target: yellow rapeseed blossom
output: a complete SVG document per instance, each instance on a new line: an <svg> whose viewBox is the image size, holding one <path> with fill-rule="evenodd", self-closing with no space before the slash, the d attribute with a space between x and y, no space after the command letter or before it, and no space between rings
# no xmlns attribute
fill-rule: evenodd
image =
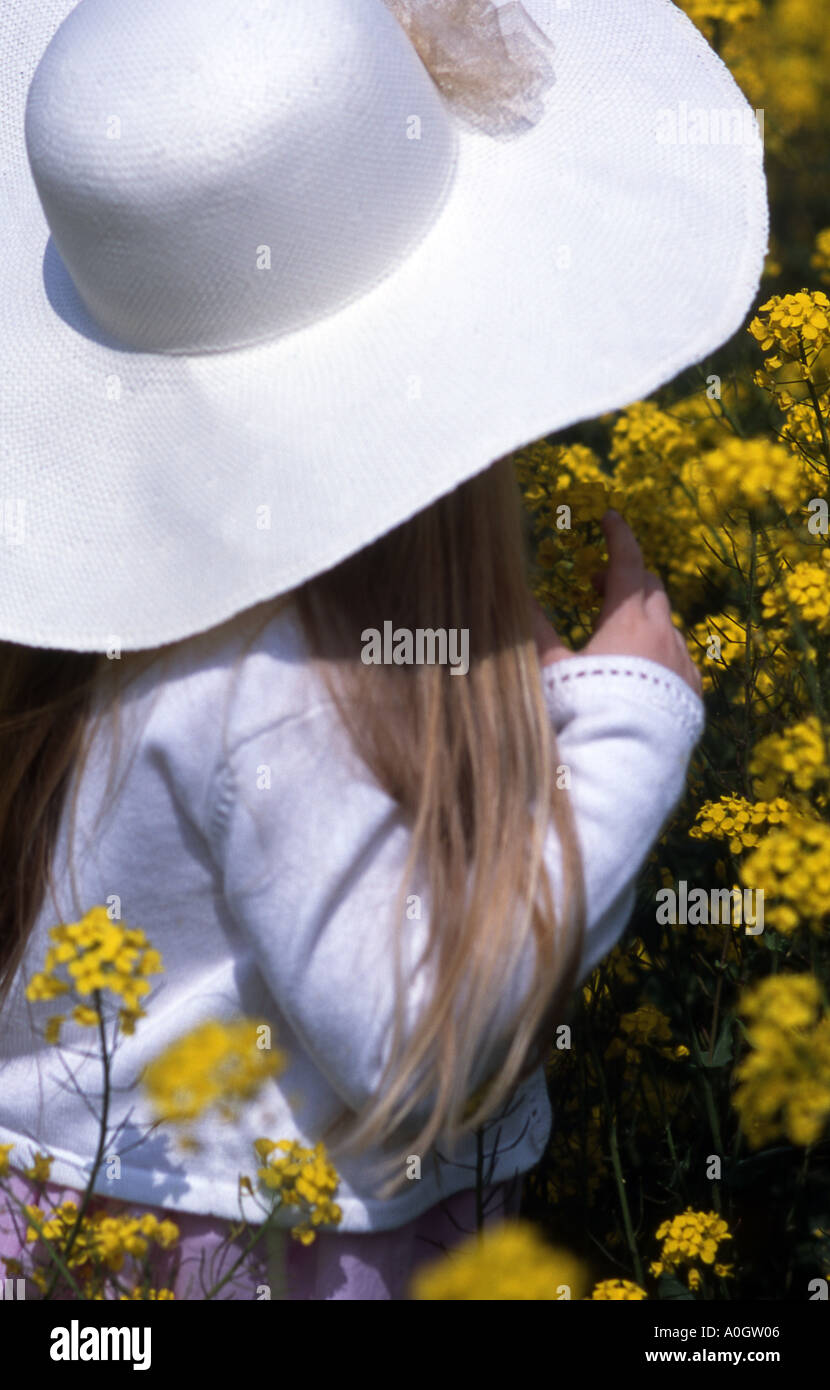
<svg viewBox="0 0 830 1390"><path fill-rule="evenodd" d="M214 1107L224 1120L237 1118L240 1103L252 1097L268 1078L280 1074L288 1063L285 1053L280 1049L262 1045L263 1038L270 1040L271 1026L249 1018L230 1021L208 1020L172 1043L143 1070L142 1083L158 1120L187 1124Z"/></svg>
<svg viewBox="0 0 830 1390"><path fill-rule="evenodd" d="M785 797L777 797L770 801L751 801L737 794L725 794L716 800L704 802L696 814L695 821L688 833L692 839L728 840L730 853L736 856L757 846L769 828L783 825L794 815L794 807Z"/></svg>
<svg viewBox="0 0 830 1390"><path fill-rule="evenodd" d="M780 586L764 593L762 597L763 617L768 620L782 619L787 623L792 609L802 621L811 624L822 634L830 632L830 564L802 561L784 575Z"/></svg>
<svg viewBox="0 0 830 1390"><path fill-rule="evenodd" d="M696 497L702 518L711 525L719 528L734 513L751 512L762 521L776 521L781 513L794 515L805 499L813 495L814 484L802 460L784 445L762 436L751 438L732 437L690 462L684 471L684 476Z"/></svg>
<svg viewBox="0 0 830 1390"><path fill-rule="evenodd" d="M605 1053L606 1060L611 1061L620 1057L624 1062L624 1072L626 1079L633 1080L638 1073L642 1050L646 1048L669 1060L679 1060L689 1055L689 1049L684 1045L673 1044L669 1018L653 1005L647 1003L630 1012L621 1015L619 1022L619 1034L610 1041Z"/></svg>
<svg viewBox="0 0 830 1390"><path fill-rule="evenodd" d="M587 519L580 516L580 498L584 502L590 499L594 505L603 488L613 489L613 481L604 470L593 451L582 445L554 445L542 440L515 452L511 457L521 489L525 506L531 514L541 511L541 519L545 525L551 525L551 509L562 503L568 504L580 520ZM589 490L582 494L577 491L581 488Z"/></svg>
<svg viewBox="0 0 830 1390"><path fill-rule="evenodd" d="M335 1168L327 1159L325 1146L321 1141L312 1149L301 1146L298 1142L285 1140L275 1142L263 1137L254 1142L254 1149L265 1165L258 1169L258 1176L265 1187L279 1193L281 1207L298 1207L303 1219L291 1227L291 1235L307 1246L315 1240L316 1228L324 1224L338 1224L342 1219L342 1209L332 1200L339 1185L339 1176Z"/></svg>
<svg viewBox="0 0 830 1390"><path fill-rule="evenodd" d="M662 1245L659 1259L651 1264L650 1271L656 1278L665 1273L677 1275L685 1269L688 1287L693 1291L701 1287L703 1271L698 1266L715 1267L725 1278L728 1267L716 1262L721 1244L732 1239L726 1222L714 1212L695 1211L689 1206L683 1213L662 1223L655 1235Z"/></svg>
<svg viewBox="0 0 830 1390"><path fill-rule="evenodd" d="M145 1016L140 1001L151 990L147 975L159 973L163 969L160 953L150 946L143 931L111 920L105 906L95 906L77 923L61 924L51 929L49 935L54 944L47 949L43 972L35 973L26 988L26 998L35 1001L52 999L73 992L80 1000L72 1014L74 1021L84 1026L95 1026L99 1021L99 1011L82 1001L96 991L111 993L120 1001L119 1017L124 1033L133 1033L136 1019ZM64 1014L49 1020L46 1031L47 1041L57 1043Z"/></svg>
<svg viewBox="0 0 830 1390"><path fill-rule="evenodd" d="M710 42L714 39L716 26L737 29L759 18L761 11L760 0L680 0L681 6Z"/></svg>
<svg viewBox="0 0 830 1390"><path fill-rule="evenodd" d="M46 1182L50 1179L51 1166L54 1161L54 1156L36 1152L31 1166L23 1170L26 1177L38 1182Z"/></svg>
<svg viewBox="0 0 830 1390"><path fill-rule="evenodd" d="M758 342L761 350L765 355L765 364L768 370L782 366L785 361L800 365L806 372L818 352L830 345L830 301L823 292L804 289L796 293L773 297L761 306L749 327L749 331Z"/></svg>
<svg viewBox="0 0 830 1390"><path fill-rule="evenodd" d="M641 938L637 937L617 944L605 958L601 964L592 971L581 993L586 1004L601 998L611 998L611 993L607 982L610 975L616 981L625 984L634 984L642 973L653 969L653 962ZM557 1057L562 1055L554 1050L553 1066ZM673 880L670 876L667 886L673 886Z"/></svg>
<svg viewBox="0 0 830 1390"><path fill-rule="evenodd" d="M817 804L822 805L826 802L826 785L830 779L830 774L821 727L816 716L810 716L779 732L766 736L754 746L748 767L761 797L767 800L790 790L814 794Z"/></svg>
<svg viewBox="0 0 830 1390"><path fill-rule="evenodd" d="M745 1020L749 1050L735 1071L738 1084L733 1101L749 1144L754 1149L782 1137L797 1145L808 1145L820 1140L830 1120L830 1016L825 1009L819 982L812 974L777 974L742 992L738 1010Z"/></svg>
<svg viewBox="0 0 830 1390"><path fill-rule="evenodd" d="M120 1301L140 1300L159 1301L170 1301L175 1299L175 1295L173 1291L169 1289L149 1289L145 1295L139 1286L135 1286L132 1290L130 1294L123 1294L119 1295Z"/></svg>
<svg viewBox="0 0 830 1390"><path fill-rule="evenodd" d="M15 1146L12 1142L7 1144L0 1144L0 1177L8 1176L10 1170L9 1155Z"/></svg>
<svg viewBox="0 0 830 1390"><path fill-rule="evenodd" d="M596 1285L590 1296L590 1301L629 1301L644 1300L648 1298L646 1291L633 1281L618 1278L605 1280Z"/></svg>
<svg viewBox="0 0 830 1390"><path fill-rule="evenodd" d="M583 1298L586 1291L586 1271L583 1262L570 1252L547 1244L534 1226L524 1221L510 1221L471 1237L445 1256L418 1270L412 1281L411 1296L418 1301L554 1301Z"/></svg>
<svg viewBox="0 0 830 1390"><path fill-rule="evenodd" d="M804 453L816 459L820 458L823 446L822 427L813 401L799 399L799 388L794 385L785 400L778 394L776 403L785 413L785 423L780 433L794 452ZM817 393L819 409L823 418L830 418L830 393ZM822 356L830 359L830 351L826 350ZM811 515L805 511L805 525ZM821 485L817 482L815 490L821 491Z"/></svg>
<svg viewBox="0 0 830 1390"><path fill-rule="evenodd" d="M169 1219L160 1220L149 1212L139 1216L127 1214L114 1216L101 1209L85 1215L67 1257L64 1252L77 1220L78 1210L76 1203L67 1200L47 1215L36 1205L26 1205L25 1210L30 1222L26 1235L27 1242L36 1243L43 1238L53 1244L70 1269L93 1267L114 1272L121 1271L127 1258L143 1259L153 1244L164 1250L170 1249L179 1239L179 1228Z"/></svg>
<svg viewBox="0 0 830 1390"><path fill-rule="evenodd" d="M771 394L781 408L786 411L807 400L811 387L816 394L821 410L827 410L827 392L830 385L830 301L823 292L802 290L795 294L775 296L760 308L749 329L764 354L764 368L755 373L755 381ZM791 439L797 436L788 430Z"/></svg>
<svg viewBox="0 0 830 1390"><path fill-rule="evenodd" d="M741 865L740 876L745 886L764 893L765 922L784 934L791 933L801 924L820 936L829 911L826 886L830 879L830 826L825 821L803 816L793 816L786 827L765 837Z"/></svg>
<svg viewBox="0 0 830 1390"><path fill-rule="evenodd" d="M669 479L679 470L679 465L697 451L697 441L694 433L685 422L659 408L654 402L640 400L621 412L612 429L609 457L614 466L614 481L624 487L654 478Z"/></svg>

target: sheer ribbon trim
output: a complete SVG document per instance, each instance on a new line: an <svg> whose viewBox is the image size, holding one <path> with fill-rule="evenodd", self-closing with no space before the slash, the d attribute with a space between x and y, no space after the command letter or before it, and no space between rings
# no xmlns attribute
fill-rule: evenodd
<svg viewBox="0 0 830 1390"><path fill-rule="evenodd" d="M530 17L519 0L512 0L498 7L489 0L383 0L406 31L424 65L454 112L483 132L496 137L520 133L536 124L545 112L542 96L556 80L551 58L555 46Z"/></svg>

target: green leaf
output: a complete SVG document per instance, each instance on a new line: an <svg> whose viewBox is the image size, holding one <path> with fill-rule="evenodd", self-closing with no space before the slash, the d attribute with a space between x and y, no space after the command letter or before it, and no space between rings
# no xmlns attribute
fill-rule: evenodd
<svg viewBox="0 0 830 1390"><path fill-rule="evenodd" d="M728 1017L723 1024L710 1061L708 1049L702 1050L702 1064L707 1067L721 1067L731 1061L733 1055L732 1034L731 1036L732 1022Z"/></svg>
<svg viewBox="0 0 830 1390"><path fill-rule="evenodd" d="M658 1295L660 1299L675 1301L694 1301L694 1296L687 1286L671 1275L660 1275L658 1286Z"/></svg>

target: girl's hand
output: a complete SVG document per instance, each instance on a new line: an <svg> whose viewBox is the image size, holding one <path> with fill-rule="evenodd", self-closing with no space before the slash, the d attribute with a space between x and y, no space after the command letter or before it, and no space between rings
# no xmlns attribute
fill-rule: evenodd
<svg viewBox="0 0 830 1390"><path fill-rule="evenodd" d="M642 553L632 530L616 511L608 509L601 521L609 553L608 567L602 578L603 603L592 637L577 654L567 648L534 601L533 613L534 631L540 663L544 665L576 655L599 654L643 657L668 667L681 677L698 695L702 695L701 677L689 654L683 637L671 620L670 604L664 586L657 576L645 569Z"/></svg>

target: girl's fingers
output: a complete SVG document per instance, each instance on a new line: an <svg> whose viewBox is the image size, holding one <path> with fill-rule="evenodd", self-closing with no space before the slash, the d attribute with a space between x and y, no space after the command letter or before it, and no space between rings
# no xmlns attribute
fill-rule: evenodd
<svg viewBox="0 0 830 1390"><path fill-rule="evenodd" d="M643 592L644 601L647 611L665 616L670 618L671 608L669 599L663 583L657 575L650 571L645 571L644 575Z"/></svg>
<svg viewBox="0 0 830 1390"><path fill-rule="evenodd" d="M604 601L598 620L598 627L622 603L631 598L642 594L645 575L645 569L642 553L632 530L616 511L609 509L601 519L609 554L609 560L605 575Z"/></svg>

